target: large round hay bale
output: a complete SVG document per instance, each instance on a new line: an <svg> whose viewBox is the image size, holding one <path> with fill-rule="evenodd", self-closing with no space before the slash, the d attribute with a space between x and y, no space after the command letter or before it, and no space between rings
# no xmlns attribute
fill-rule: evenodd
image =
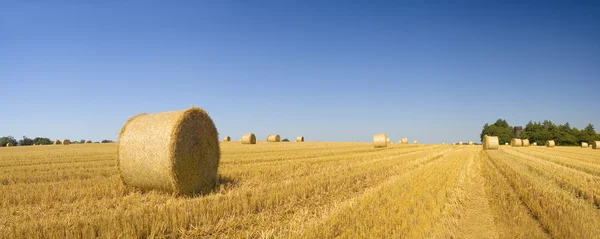
<svg viewBox="0 0 600 239"><path fill-rule="evenodd" d="M418 142L419 141L415 140L414 139L413 144L418 144Z"/></svg>
<svg viewBox="0 0 600 239"><path fill-rule="evenodd" d="M600 141L592 141L592 149L600 149Z"/></svg>
<svg viewBox="0 0 600 239"><path fill-rule="evenodd" d="M408 138L402 138L401 141L402 144L408 144Z"/></svg>
<svg viewBox="0 0 600 239"><path fill-rule="evenodd" d="M582 148L588 148L588 143L586 142L582 142L581 145Z"/></svg>
<svg viewBox="0 0 600 239"><path fill-rule="evenodd" d="M513 147L521 147L522 145L523 144L521 139L513 138L511 141L510 145Z"/></svg>
<svg viewBox="0 0 600 239"><path fill-rule="evenodd" d="M53 142L53 145L60 145L61 143L61 141L57 139Z"/></svg>
<svg viewBox="0 0 600 239"><path fill-rule="evenodd" d="M380 148L387 147L387 138L385 133L381 133L383 134L377 134L373 135L373 143L375 148Z"/></svg>
<svg viewBox="0 0 600 239"><path fill-rule="evenodd" d="M546 143L546 147L555 147L555 141L553 140L548 140Z"/></svg>
<svg viewBox="0 0 600 239"><path fill-rule="evenodd" d="M65 140L62 140L61 144L62 142L62 145L70 145L71 143L71 141L67 139L63 139Z"/></svg>
<svg viewBox="0 0 600 239"><path fill-rule="evenodd" d="M137 115L129 119L121 129L118 140L118 165L123 182L127 185L136 187L145 190L155 189L178 194L192 195L198 193L207 193L216 185L217 174L220 157L220 149L217 130L212 120L204 110L196 107L192 107L186 110Z"/></svg>
<svg viewBox="0 0 600 239"><path fill-rule="evenodd" d="M302 136L298 136L297 135L296 142L304 142L304 137Z"/></svg>
<svg viewBox="0 0 600 239"><path fill-rule="evenodd" d="M522 146L524 147L528 147L530 146L530 142L529 139L522 139Z"/></svg>
<svg viewBox="0 0 600 239"><path fill-rule="evenodd" d="M269 135L267 138L267 142L280 142L280 135L276 134L274 135Z"/></svg>
<svg viewBox="0 0 600 239"><path fill-rule="evenodd" d="M473 142L472 141L468 141L468 145L473 145Z"/></svg>
<svg viewBox="0 0 600 239"><path fill-rule="evenodd" d="M251 133L247 134L244 134L240 140L242 143L243 144L256 144L256 138L255 134Z"/></svg>
<svg viewBox="0 0 600 239"><path fill-rule="evenodd" d="M231 141L231 137L229 136L225 136L223 141L227 142Z"/></svg>
<svg viewBox="0 0 600 239"><path fill-rule="evenodd" d="M490 136L484 135L483 144L483 149L486 150L495 150L499 148L499 140L497 136Z"/></svg>

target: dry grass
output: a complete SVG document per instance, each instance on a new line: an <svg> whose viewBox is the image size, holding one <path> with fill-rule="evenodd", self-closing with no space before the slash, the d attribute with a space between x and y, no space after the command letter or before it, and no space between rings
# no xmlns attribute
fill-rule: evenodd
<svg viewBox="0 0 600 239"><path fill-rule="evenodd" d="M498 150L484 151L479 147L444 145L388 145L386 149L375 149L371 143L306 143L300 144L279 144L259 143L251 147L243 144L223 144L218 187L208 195L192 197L178 196L155 191L142 192L122 184L117 167L117 144L83 144L66 147L13 147L0 150L0 238L180 238L333 238L594 238L600 235L600 213L598 206L600 195L600 151L575 147L538 147L520 148L502 147Z"/></svg>

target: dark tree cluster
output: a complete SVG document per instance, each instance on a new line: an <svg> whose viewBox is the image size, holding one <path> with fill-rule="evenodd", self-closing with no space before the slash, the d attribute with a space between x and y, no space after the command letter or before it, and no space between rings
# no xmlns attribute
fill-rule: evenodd
<svg viewBox="0 0 600 239"><path fill-rule="evenodd" d="M539 145L543 145L548 140L554 140L557 145L566 146L574 146L581 145L582 142L586 142L590 145L592 141L600 141L600 135L596 133L593 125L589 124L583 129L580 130L575 127L571 127L568 122L557 126L551 121L545 120L542 122L535 122L531 121L522 129L520 136L521 139L528 139L531 143L535 142ZM484 135L494 136L498 136L500 145L510 141L514 136L514 128L509 125L505 119L498 119L494 124L490 125L486 123L483 127L483 129L480 136L482 140Z"/></svg>

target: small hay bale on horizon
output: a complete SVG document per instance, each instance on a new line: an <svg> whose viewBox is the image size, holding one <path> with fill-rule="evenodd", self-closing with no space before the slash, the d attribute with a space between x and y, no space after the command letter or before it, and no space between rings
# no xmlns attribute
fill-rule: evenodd
<svg viewBox="0 0 600 239"><path fill-rule="evenodd" d="M280 135L276 134L274 135L268 135L266 141L269 142L278 142L282 141L280 139Z"/></svg>
<svg viewBox="0 0 600 239"><path fill-rule="evenodd" d="M53 145L60 145L61 143L61 141L57 139L53 142Z"/></svg>
<svg viewBox="0 0 600 239"><path fill-rule="evenodd" d="M458 145L463 145L463 143L464 142L460 141L459 140Z"/></svg>
<svg viewBox="0 0 600 239"><path fill-rule="evenodd" d="M9 142L4 146L7 147L12 147L13 146L11 142Z"/></svg>
<svg viewBox="0 0 600 239"><path fill-rule="evenodd" d="M415 140L414 139L413 144L418 144L418 142L419 141Z"/></svg>
<svg viewBox="0 0 600 239"><path fill-rule="evenodd" d="M194 107L185 110L173 111L150 114L143 113L135 116L126 121L118 136L118 166L123 184L145 190L159 190L180 195L191 195L209 193L217 183L217 175L220 158L220 147L217 128L210 117L202 108Z"/></svg>
<svg viewBox="0 0 600 239"><path fill-rule="evenodd" d="M467 145L468 144L469 145L473 145L473 141L468 141Z"/></svg>
<svg viewBox="0 0 600 239"><path fill-rule="evenodd" d="M254 133L250 133L248 134L244 134L240 140L242 143L243 144L256 144L256 137Z"/></svg>
<svg viewBox="0 0 600 239"><path fill-rule="evenodd" d="M537 142L534 142L530 145L534 146L537 146Z"/></svg>
<svg viewBox="0 0 600 239"><path fill-rule="evenodd" d="M227 142L231 141L231 137L229 136L225 136L223 141L226 142Z"/></svg>
<svg viewBox="0 0 600 239"><path fill-rule="evenodd" d="M70 145L71 143L71 141L67 139L63 139L65 140L62 140L61 144L64 145Z"/></svg>
<svg viewBox="0 0 600 239"><path fill-rule="evenodd" d="M298 136L297 135L296 142L304 142L304 136Z"/></svg>
<svg viewBox="0 0 600 239"><path fill-rule="evenodd" d="M402 144L408 144L408 138L402 138L401 141Z"/></svg>
<svg viewBox="0 0 600 239"><path fill-rule="evenodd" d="M547 140L546 145L546 147L551 147L549 148L555 147L555 141L553 140Z"/></svg>
<svg viewBox="0 0 600 239"><path fill-rule="evenodd" d="M387 147L387 137L385 133L380 133L382 134L374 134L373 137L373 143L375 148L382 148Z"/></svg>

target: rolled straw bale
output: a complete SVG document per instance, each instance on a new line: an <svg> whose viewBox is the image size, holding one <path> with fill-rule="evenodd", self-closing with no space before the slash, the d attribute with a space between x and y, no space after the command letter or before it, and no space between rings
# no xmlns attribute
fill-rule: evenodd
<svg viewBox="0 0 600 239"><path fill-rule="evenodd" d="M418 142L419 141L415 140L414 139L413 144L418 144Z"/></svg>
<svg viewBox="0 0 600 239"><path fill-rule="evenodd" d="M390 143L390 138L386 138L386 142L389 143Z"/></svg>
<svg viewBox="0 0 600 239"><path fill-rule="evenodd" d="M458 144L454 142L452 145L456 145Z"/></svg>
<svg viewBox="0 0 600 239"><path fill-rule="evenodd" d="M274 135L269 135L267 138L267 142L280 142L280 135L276 134Z"/></svg>
<svg viewBox="0 0 600 239"><path fill-rule="evenodd" d="M460 141L459 140L458 145L463 145L463 143L464 142Z"/></svg>
<svg viewBox="0 0 600 239"><path fill-rule="evenodd" d="M600 141L592 141L592 149L600 149Z"/></svg>
<svg viewBox="0 0 600 239"><path fill-rule="evenodd" d="M468 141L468 145L473 145L473 142L472 141Z"/></svg>
<svg viewBox="0 0 600 239"><path fill-rule="evenodd" d="M408 144L408 138L402 138L401 141L402 144Z"/></svg>
<svg viewBox="0 0 600 239"><path fill-rule="evenodd" d="M534 146L537 146L537 142L534 142L530 145Z"/></svg>
<svg viewBox="0 0 600 239"><path fill-rule="evenodd" d="M223 141L227 142L231 141L231 137L229 136L225 136Z"/></svg>
<svg viewBox="0 0 600 239"><path fill-rule="evenodd" d="M582 142L581 145L582 148L588 148L588 143L586 142Z"/></svg>
<svg viewBox="0 0 600 239"><path fill-rule="evenodd" d="M304 142L304 137L302 136L298 136L297 135L296 142Z"/></svg>
<svg viewBox="0 0 600 239"><path fill-rule="evenodd" d="M530 146L530 142L529 139L522 139L522 146L524 147L528 147Z"/></svg>
<svg viewBox="0 0 600 239"><path fill-rule="evenodd" d="M499 148L499 140L497 136L490 136L484 135L483 144L484 151L485 150L495 150Z"/></svg>
<svg viewBox="0 0 600 239"><path fill-rule="evenodd" d="M62 145L70 145L71 143L71 141L67 139L63 139L65 140L62 140L61 144L62 142Z"/></svg>
<svg viewBox="0 0 600 239"><path fill-rule="evenodd" d="M10 143L10 142L6 144L6 147L12 147L13 146L12 143Z"/></svg>
<svg viewBox="0 0 600 239"><path fill-rule="evenodd" d="M505 145L508 146L510 144L507 142L505 142Z"/></svg>
<svg viewBox="0 0 600 239"><path fill-rule="evenodd" d="M198 193L207 193L215 186L217 179L217 174L220 157L220 149L217 130L210 116L202 108L192 107L185 110L147 114L143 113L130 118L121 129L118 140L118 165L123 182L127 185L146 190L156 189L177 194L192 195Z"/></svg>
<svg viewBox="0 0 600 239"><path fill-rule="evenodd" d="M523 143L521 139L514 138L510 141L512 142L510 143L512 147L520 147L524 144Z"/></svg>
<svg viewBox="0 0 600 239"><path fill-rule="evenodd" d="M555 147L555 141L553 140L548 140L546 143L546 147Z"/></svg>
<svg viewBox="0 0 600 239"><path fill-rule="evenodd" d="M53 142L53 145L60 145L61 143L61 141L57 139Z"/></svg>
<svg viewBox="0 0 600 239"><path fill-rule="evenodd" d="M244 134L240 140L242 143L243 144L256 144L256 138L255 134L251 133L247 134Z"/></svg>
<svg viewBox="0 0 600 239"><path fill-rule="evenodd" d="M385 133L381 133L383 134L377 134L373 135L373 143L375 148L380 148L387 147L387 142L386 140L387 138Z"/></svg>

